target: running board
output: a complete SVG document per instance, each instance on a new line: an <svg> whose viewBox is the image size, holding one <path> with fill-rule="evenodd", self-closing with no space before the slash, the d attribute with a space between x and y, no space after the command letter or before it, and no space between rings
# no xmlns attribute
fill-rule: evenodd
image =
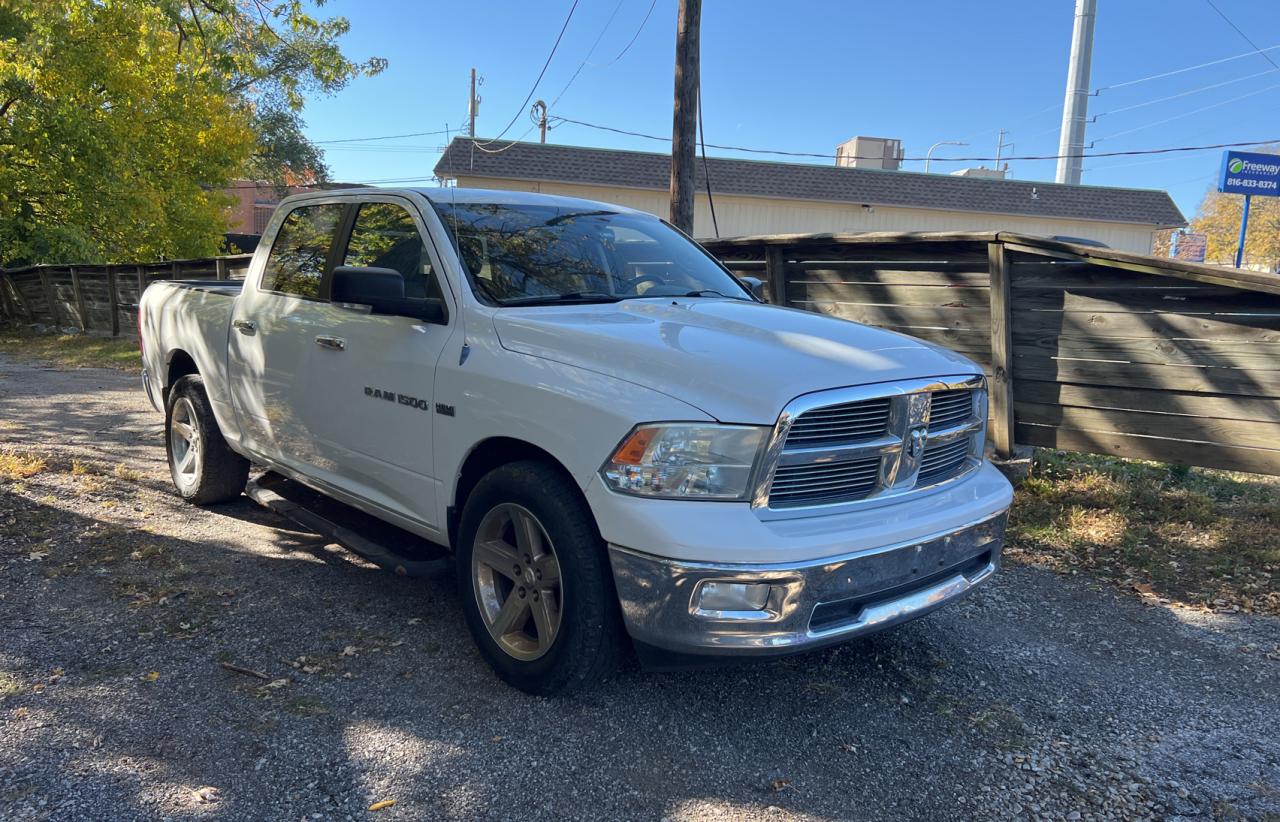
<svg viewBox="0 0 1280 822"><path fill-rule="evenodd" d="M452 572L454 564L452 556L445 549L409 532L333 499L273 472L267 472L247 482L245 492L248 497L269 510L298 524L304 528L349 550L381 568L411 578L438 577Z"/></svg>

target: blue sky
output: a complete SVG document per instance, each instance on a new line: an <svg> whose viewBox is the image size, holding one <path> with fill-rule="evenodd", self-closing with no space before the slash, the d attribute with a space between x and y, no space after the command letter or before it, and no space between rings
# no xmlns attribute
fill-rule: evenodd
<svg viewBox="0 0 1280 822"><path fill-rule="evenodd" d="M703 105L707 142L746 147L833 153L836 144L856 134L902 138L906 156L922 156L936 140L965 140L969 148L941 147L935 151L933 172L977 163L939 163L946 156L993 156L999 128L1008 129L1006 155L1056 154L1074 7L1074 0L937 0L875 3L742 0L704 0L702 27ZM465 120L469 70L473 65L484 78L477 134L493 137L518 115L506 138L538 139L521 107L563 23L573 0L489 0L484 3L331 0L322 10L352 21L343 47L352 57L386 56L390 67L379 77L358 80L338 95L308 101L307 134L319 141L461 128ZM1111 86L1250 52L1251 46L1203 0L1100 0L1091 86L1102 91L1090 99L1092 151L1116 151L1280 138L1280 70L1257 54L1118 88ZM535 97L555 102L551 115L658 135L670 135L676 0L659 0L629 51L613 62L637 31L653 0L581 0ZM1098 158L1086 161L1084 183L1166 189L1190 218L1216 175L1220 150L1175 155ZM430 176L445 134L365 143L323 144L335 179L357 181ZM1280 45L1280 14L1275 0L1213 0L1261 49ZM551 131L549 142L662 151L665 144L564 123ZM1009 167L1017 179L1053 180L1055 162L1014 160ZM1265 52L1280 66L1280 48Z"/></svg>

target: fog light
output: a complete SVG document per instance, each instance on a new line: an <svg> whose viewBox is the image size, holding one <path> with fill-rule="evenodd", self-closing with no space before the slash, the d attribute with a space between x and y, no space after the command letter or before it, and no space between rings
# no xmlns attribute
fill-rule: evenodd
<svg viewBox="0 0 1280 822"><path fill-rule="evenodd" d="M766 584L745 583L722 581L707 581L702 583L698 590L697 607L699 611L761 611L769 600L770 586Z"/></svg>

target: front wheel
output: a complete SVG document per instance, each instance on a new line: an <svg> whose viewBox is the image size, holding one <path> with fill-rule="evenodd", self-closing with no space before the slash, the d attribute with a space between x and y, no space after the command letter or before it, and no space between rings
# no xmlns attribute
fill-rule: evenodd
<svg viewBox="0 0 1280 822"><path fill-rule="evenodd" d="M167 402L165 432L168 460L172 479L176 489L184 500L200 506L234 500L243 492L248 476L249 462L231 449L226 443L217 424L200 375L189 375L179 378L170 389Z"/></svg>
<svg viewBox="0 0 1280 822"><path fill-rule="evenodd" d="M502 679L518 689L538 695L564 694L607 675L614 666L623 636L608 560L589 512L576 487L559 470L541 462L520 462L498 468L480 480L464 506L459 535L457 565L460 597L469 628L481 652Z"/></svg>

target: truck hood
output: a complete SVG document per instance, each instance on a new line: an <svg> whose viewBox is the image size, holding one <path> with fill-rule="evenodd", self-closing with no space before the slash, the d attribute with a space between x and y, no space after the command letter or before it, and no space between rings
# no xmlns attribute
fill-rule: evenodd
<svg viewBox="0 0 1280 822"><path fill-rule="evenodd" d="M899 334L809 312L734 299L664 299L623 300L619 303L499 309L493 318L501 346L511 351L557 361L638 384L687 402L722 422L773 424L785 404L799 395L834 388L925 377L982 373L975 363L947 349Z"/></svg>

